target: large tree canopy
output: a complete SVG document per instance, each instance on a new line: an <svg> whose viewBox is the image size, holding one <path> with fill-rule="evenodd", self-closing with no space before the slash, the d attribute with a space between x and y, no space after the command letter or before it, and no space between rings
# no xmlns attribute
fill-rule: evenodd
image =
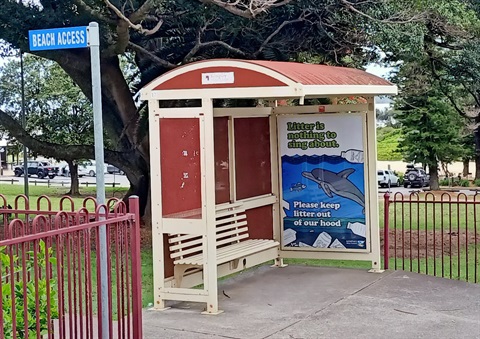
<svg viewBox="0 0 480 339"><path fill-rule="evenodd" d="M26 1L6 0L0 12L0 38L7 42L15 49L27 51L29 30L86 25L91 21L99 22L102 36L101 55L104 125L114 148L105 152L106 161L115 165L125 171L131 183L131 192L141 195L143 206L147 204L149 173L148 138L141 111L132 98L143 85L169 69L197 60L217 57L284 60L296 60L313 57L322 62L341 64L352 63L360 64L370 50L366 32L368 19L363 15L377 5L373 2L334 0L301 0L297 1L255 0L232 1L228 0L143 0L138 1L92 0L54 0ZM70 145L59 147L55 144L41 141L24 131L13 117L0 110L0 121L14 137L45 155L60 158L72 153L81 158L93 158L93 145ZM89 98L91 98L90 64L88 51L84 50L39 51L38 55L57 62ZM136 84L129 83L119 64L119 55L126 55L132 58L137 69Z"/></svg>
<svg viewBox="0 0 480 339"><path fill-rule="evenodd" d="M166 71L192 61L217 57L234 58L307 61L356 66L364 64L376 56L377 46L386 41L391 45L385 49L394 51L407 44L411 47L416 45L396 25L408 26L410 30L424 30L429 18L444 9L429 8L429 0L251 0L128 0L5 0L0 11L0 38L9 43L12 48L27 51L29 30L86 25L93 20L99 22L102 36L101 46L102 88L104 125L113 147L105 152L106 161L124 170L131 183L131 192L140 195L143 208L147 205L149 174L148 136L144 114L134 101L135 93L145 84ZM35 54L58 63L87 96L91 99L91 86L89 54L87 50L40 51ZM14 137L23 142L30 148L41 150L44 155L60 158L67 154L74 154L81 158L93 158L93 145L72 145L59 147L36 139L24 131L13 117L0 110L0 123L6 127ZM134 83L130 83L120 66L119 55L125 55L132 60L136 71ZM389 36L389 31L396 34L395 40Z"/></svg>
<svg viewBox="0 0 480 339"><path fill-rule="evenodd" d="M475 151L474 156L476 163L475 177L480 179L480 70L478 62L478 55L480 43L480 9L478 0L440 0L435 2L431 1L417 2L424 14L422 20L403 25L401 35L398 31L398 26L386 25L376 25L374 38L376 42L387 54L385 61L395 64L400 64L398 76L393 79L400 87L401 91L409 96L429 95L424 91L426 83L431 88L436 88L439 92L435 96L442 95L467 122L465 132L473 134L473 138L466 138L475 143ZM469 146L464 154L463 159L468 162L471 153ZM401 72L403 68L416 69L407 76Z"/></svg>

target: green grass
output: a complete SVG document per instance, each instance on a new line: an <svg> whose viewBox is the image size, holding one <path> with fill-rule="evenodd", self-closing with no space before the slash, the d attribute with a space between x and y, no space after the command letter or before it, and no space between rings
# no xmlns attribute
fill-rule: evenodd
<svg viewBox="0 0 480 339"><path fill-rule="evenodd" d="M396 228L402 230L402 220L404 230L433 230L434 226L437 230L442 228L448 231L451 225L452 230L464 230L466 226L471 231L475 226L475 220L480 220L480 206L461 204L437 203L436 205L423 203L417 204L401 203L397 202L392 206L390 206L389 217L389 225L390 229ZM381 227L383 227L384 221L384 209L382 200L379 207L379 217Z"/></svg>
<svg viewBox="0 0 480 339"><path fill-rule="evenodd" d="M316 266L328 267L347 268L363 269L367 270L371 269L371 261L340 260L336 260L314 259L284 259L284 263L291 265Z"/></svg>
<svg viewBox="0 0 480 339"><path fill-rule="evenodd" d="M434 262L433 257L414 259L407 258L404 260L401 258L390 258L389 263L389 269L394 270L403 270L440 277L475 283L480 283L480 265L478 259L480 256L480 245L477 245L477 260L475 260L475 245L471 245L466 249L461 250L460 255L452 256L450 260L450 256L443 256L443 262L442 260L442 256L438 256Z"/></svg>
<svg viewBox="0 0 480 339"><path fill-rule="evenodd" d="M142 277L142 306L146 308L149 304L153 304L154 299L153 282L153 255L152 250L142 250L141 255Z"/></svg>
<svg viewBox="0 0 480 339"><path fill-rule="evenodd" d="M37 201L40 196L45 195L49 197L52 204L52 210L58 210L60 206L60 199L68 192L69 188L67 187L56 187L34 186L29 186L29 193L30 209L37 209ZM23 185L18 185L0 184L0 194L4 195L10 205L14 206L15 197L24 193L24 189ZM82 187L80 190L82 196L78 197L72 197L76 209L80 208L84 199L89 196L95 196L96 192L96 187ZM129 188L124 187L106 187L106 199L113 197L122 198ZM48 204L46 199L41 199L40 204L40 208L44 210L48 208ZM25 205L21 199L18 206L22 208Z"/></svg>

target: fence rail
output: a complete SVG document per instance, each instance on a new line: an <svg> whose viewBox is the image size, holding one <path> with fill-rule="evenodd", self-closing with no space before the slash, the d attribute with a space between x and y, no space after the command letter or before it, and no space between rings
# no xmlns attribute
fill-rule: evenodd
<svg viewBox="0 0 480 339"><path fill-rule="evenodd" d="M396 193L392 196L387 192L384 196L384 229L383 240L385 269L398 269L472 282L476 283L480 282L480 267L479 263L480 239L478 231L480 218L480 193L470 197L462 193L458 194L448 193L437 194L430 192L425 194L414 193L407 195Z"/></svg>
<svg viewBox="0 0 480 339"><path fill-rule="evenodd" d="M102 319L98 315L100 309L108 309L109 317L110 338L142 338L141 311L141 279L139 217L138 197L129 198L129 214L125 203L116 199L110 199L106 205L97 205L93 198L86 198L80 209L75 210L73 202L68 196L60 201L60 211L52 211L50 200L44 196L37 200L37 210L30 209L28 199L23 196L16 197L9 209L6 199L0 195L0 226L3 230L0 239L0 325L3 329L0 338L101 338ZM100 296L101 275L99 257L96 252L99 247L99 228L105 225L107 229L107 249L109 297L109 305L103 305ZM48 201L47 210L39 210L44 200Z"/></svg>
<svg viewBox="0 0 480 339"><path fill-rule="evenodd" d="M67 187L71 185L71 181L51 181L50 179L40 180L33 180L29 179L29 184L33 184L34 186L41 185L47 185L47 187L63 187L67 186ZM17 179L12 179L0 179L0 182L4 182L12 184L12 185L17 183L20 181ZM121 185L121 183L115 182L107 182L103 184L106 186L112 186L113 188L122 186ZM79 185L83 185L87 187L92 186L96 186L96 182L79 182Z"/></svg>

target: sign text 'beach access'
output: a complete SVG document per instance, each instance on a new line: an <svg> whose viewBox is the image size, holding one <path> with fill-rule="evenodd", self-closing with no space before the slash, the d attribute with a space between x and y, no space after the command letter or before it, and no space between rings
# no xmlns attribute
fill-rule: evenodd
<svg viewBox="0 0 480 339"><path fill-rule="evenodd" d="M82 48L88 47L88 35L87 26L78 26L80 27L59 28L51 29L35 30L29 31L29 41L30 51L48 50Z"/></svg>

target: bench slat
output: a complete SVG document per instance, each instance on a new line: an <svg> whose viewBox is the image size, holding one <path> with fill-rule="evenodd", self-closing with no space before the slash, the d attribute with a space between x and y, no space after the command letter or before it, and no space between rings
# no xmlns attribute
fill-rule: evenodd
<svg viewBox="0 0 480 339"><path fill-rule="evenodd" d="M251 239L244 241L221 248L217 249L217 264L221 264L253 254L260 252L264 250L276 247L280 244L274 240L256 239ZM201 266L203 262L203 253L181 259L175 260L173 264L190 264L192 265Z"/></svg>
<svg viewBox="0 0 480 339"><path fill-rule="evenodd" d="M218 247L227 244L237 242L243 239L248 239L249 235L250 234L246 233L244 234L238 235L234 237L226 238L222 240L217 240L216 245L217 243L217 250L218 248Z"/></svg>
<svg viewBox="0 0 480 339"><path fill-rule="evenodd" d="M195 240L181 243L170 247L170 251L178 251L171 254L171 258L187 255L202 250L203 243L203 239L201 238ZM241 240L249 237L248 230L247 226L242 228L237 229L227 232L217 233L216 242L217 247L225 244L237 242ZM183 250L185 248L188 250Z"/></svg>
<svg viewBox="0 0 480 339"><path fill-rule="evenodd" d="M241 202L236 202L232 203L226 203L218 205L216 205L216 211L221 211L226 209L230 209L234 208L243 207L243 203Z"/></svg>
<svg viewBox="0 0 480 339"><path fill-rule="evenodd" d="M170 234L169 237L169 243L174 243L187 241L190 239L192 239L200 236L202 235L196 234L177 235L174 235Z"/></svg>
<svg viewBox="0 0 480 339"><path fill-rule="evenodd" d="M246 227L233 228L235 229L216 234L217 244L218 245L219 240L222 239L226 238L233 239L238 236L243 235L243 233L247 233L248 236L248 227L244 226Z"/></svg>
<svg viewBox="0 0 480 339"><path fill-rule="evenodd" d="M254 248L255 248L260 245L264 245L268 243L273 242L273 240L265 239L248 239L250 240L242 241L242 242L219 248L217 252L217 258L221 258L225 256L229 256L240 251L249 252Z"/></svg>
<svg viewBox="0 0 480 339"><path fill-rule="evenodd" d="M220 218L237 214L237 215L244 214L245 214L245 209L241 208L243 209L237 208L239 209L227 210L219 212L215 212L217 213L215 214L217 219Z"/></svg>
<svg viewBox="0 0 480 339"><path fill-rule="evenodd" d="M197 235L191 237L185 238L187 237L180 237L172 238L172 241L168 242L175 244L170 246L170 251L175 251L191 247L195 245L200 245L201 248L203 241L203 237L200 237ZM216 239L220 239L237 234L245 232L249 232L247 227L241 227L247 225L246 221L235 224L231 224L217 228ZM231 237L231 242L235 241L235 237ZM184 241L178 240L180 238L184 239ZM177 241L173 241L174 238ZM194 240L189 240L193 238ZM198 238L199 239L194 239L194 238Z"/></svg>
<svg viewBox="0 0 480 339"><path fill-rule="evenodd" d="M223 232L227 230L238 228L240 228L247 225L247 220L238 223L232 224L221 226L217 227L217 234Z"/></svg>
<svg viewBox="0 0 480 339"><path fill-rule="evenodd" d="M173 251L182 250L180 249L185 248L200 244L200 248L202 245L201 245L203 242L203 237L200 238L195 240L194 240L186 242L182 242L178 244L170 246L170 250Z"/></svg>
<svg viewBox="0 0 480 339"><path fill-rule="evenodd" d="M264 240L260 242L257 242L255 245L242 248L235 252L229 252L221 255L217 257L217 264L221 264L240 258L256 253L261 252L261 251L275 247L279 244L272 240ZM243 242L248 242L247 240Z"/></svg>
<svg viewBox="0 0 480 339"><path fill-rule="evenodd" d="M246 219L246 214L239 214L230 218L218 219L216 219L216 223L217 227L220 225L227 224L225 223L230 223Z"/></svg>
<svg viewBox="0 0 480 339"><path fill-rule="evenodd" d="M175 252L172 252L170 255L171 258L175 258L188 255L189 254L196 253L200 251L202 251L202 246L195 246L191 248Z"/></svg>

